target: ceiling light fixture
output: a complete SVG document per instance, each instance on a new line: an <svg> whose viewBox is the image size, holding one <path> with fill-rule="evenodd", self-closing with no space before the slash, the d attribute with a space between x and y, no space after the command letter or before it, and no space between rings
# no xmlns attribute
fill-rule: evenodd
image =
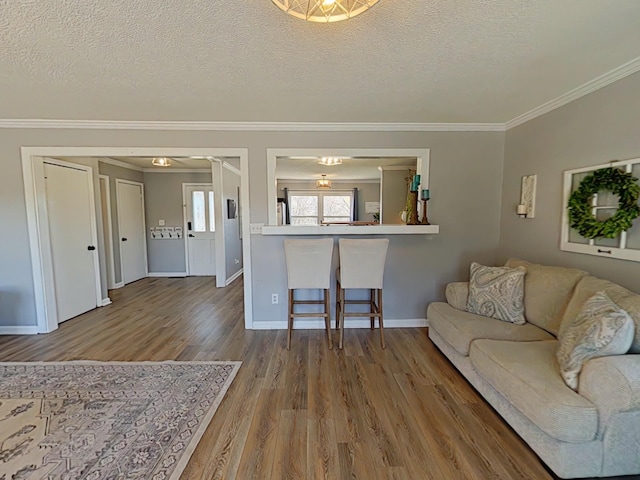
<svg viewBox="0 0 640 480"><path fill-rule="evenodd" d="M357 16L370 8L378 2L378 0L272 0L275 5L285 12L297 18L313 22L327 23L341 21Z"/></svg>
<svg viewBox="0 0 640 480"><path fill-rule="evenodd" d="M171 159L167 157L156 157L152 159L152 165L162 167L167 167L171 166Z"/></svg>
<svg viewBox="0 0 640 480"><path fill-rule="evenodd" d="M316 188L321 189L330 189L331 187L331 181L327 179L325 174L322 174L322 179L318 179L316 182Z"/></svg>
<svg viewBox="0 0 640 480"><path fill-rule="evenodd" d="M323 157L318 160L319 164L327 166L339 165L343 163L343 162L342 158L336 157Z"/></svg>

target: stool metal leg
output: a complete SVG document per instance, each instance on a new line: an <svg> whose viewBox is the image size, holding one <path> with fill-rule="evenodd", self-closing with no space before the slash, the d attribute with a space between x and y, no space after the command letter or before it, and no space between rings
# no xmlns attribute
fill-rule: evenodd
<svg viewBox="0 0 640 480"><path fill-rule="evenodd" d="M290 350L292 334L294 314L294 293L293 289L289 289L288 304L289 308L288 309L288 331L287 346L287 350Z"/></svg>
<svg viewBox="0 0 640 480"><path fill-rule="evenodd" d="M374 308L375 302L375 289L370 289L370 310L372 313L375 312L375 306ZM371 325L370 326L371 330L375 330L375 316L372 315L370 318Z"/></svg>
<svg viewBox="0 0 640 480"><path fill-rule="evenodd" d="M377 297L378 302L377 303L379 310L379 319L380 335L381 345L382 349L386 349L385 348L384 332L383 317L382 292L383 293L382 289L377 289Z"/></svg>
<svg viewBox="0 0 640 480"><path fill-rule="evenodd" d="M332 349L332 335L330 321L330 290L325 288L324 293L324 309L326 314L325 318L325 322L328 341L329 349Z"/></svg>

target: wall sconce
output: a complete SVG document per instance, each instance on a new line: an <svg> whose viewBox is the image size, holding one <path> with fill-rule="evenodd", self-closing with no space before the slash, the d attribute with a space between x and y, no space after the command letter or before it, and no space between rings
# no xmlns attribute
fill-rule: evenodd
<svg viewBox="0 0 640 480"><path fill-rule="evenodd" d="M535 203L536 193L537 175L522 176L521 195L520 203L517 207L516 212L520 218L535 218Z"/></svg>

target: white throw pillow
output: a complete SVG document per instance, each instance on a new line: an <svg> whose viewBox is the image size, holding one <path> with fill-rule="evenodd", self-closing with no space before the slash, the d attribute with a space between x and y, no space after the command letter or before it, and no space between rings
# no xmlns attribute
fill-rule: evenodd
<svg viewBox="0 0 640 480"><path fill-rule="evenodd" d="M526 271L524 267L511 268L505 267L486 267L475 262L471 264L470 271L469 293L466 310L469 312L516 324L522 324L526 323L524 315L524 279Z"/></svg>
<svg viewBox="0 0 640 480"><path fill-rule="evenodd" d="M628 352L634 338L635 329L633 320L628 313L621 309L603 292L597 292L585 302L580 313L563 329L559 338L559 345L557 356L561 374L566 384L574 390L578 390L578 383L579 375L583 366L588 360L599 357L624 354Z"/></svg>

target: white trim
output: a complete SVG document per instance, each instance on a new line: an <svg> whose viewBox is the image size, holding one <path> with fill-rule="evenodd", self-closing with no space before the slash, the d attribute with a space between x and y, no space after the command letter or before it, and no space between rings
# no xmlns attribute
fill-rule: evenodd
<svg viewBox="0 0 640 480"><path fill-rule="evenodd" d="M107 175L100 174L99 179L106 181L106 193L107 227L106 237L108 241L105 246L109 253L109 260L107 264L107 267L111 276L112 282L110 285L108 282L107 288L111 289L115 288L115 264L113 244L113 235L111 202L110 181L110 177Z"/></svg>
<svg viewBox="0 0 640 480"><path fill-rule="evenodd" d="M430 235L439 234L439 225L426 225L381 224L377 225L346 225L306 226L276 225L264 225L262 228L262 235L268 236L275 235L395 235L399 234L404 235Z"/></svg>
<svg viewBox="0 0 640 480"><path fill-rule="evenodd" d="M467 131L500 132L505 131L504 123L349 123L327 122L228 122L206 121L133 121L99 120L11 119L0 119L0 128L9 129L93 129L116 130L147 130L170 131L260 131L327 132L467 132Z"/></svg>
<svg viewBox="0 0 640 480"><path fill-rule="evenodd" d="M533 109L518 116L505 123L505 130L511 129L558 108L600 89L608 85L633 74L640 71L640 57L638 57L574 89Z"/></svg>
<svg viewBox="0 0 640 480"><path fill-rule="evenodd" d="M428 327L428 320L423 318L421 319L384 319L384 328L421 328ZM295 318L293 328L297 330L325 330L325 325L324 320L296 319ZM275 320L273 321L258 321L254 322L254 330L287 330L287 320ZM345 329L370 329L370 319L351 319L347 318L345 321ZM335 328L335 321L332 321L332 328Z"/></svg>
<svg viewBox="0 0 640 480"><path fill-rule="evenodd" d="M115 283L113 287L113 289L118 289L124 287L124 282L120 281L120 282Z"/></svg>
<svg viewBox="0 0 640 480"><path fill-rule="evenodd" d="M403 157L416 158L416 171L421 174L421 184L427 189L429 184L430 149L426 148L420 149L397 148L383 149L362 149L344 148L340 149L332 148L320 149L290 148L267 148L267 176L268 220L267 225L277 226L277 195L276 162L277 157L360 157Z"/></svg>
<svg viewBox="0 0 640 480"><path fill-rule="evenodd" d="M142 169L142 173L162 173L177 174L204 173L208 174L211 173L211 169L204 169L200 168L196 169L190 169L186 168L174 169L170 167L162 169L158 168L146 168Z"/></svg>
<svg viewBox="0 0 640 480"><path fill-rule="evenodd" d="M188 272L149 272L147 276L149 277L158 278L182 278L188 276Z"/></svg>
<svg viewBox="0 0 640 480"><path fill-rule="evenodd" d="M40 267L41 257L38 247L40 240L37 223L34 169L32 163L32 156L74 157L74 156L103 158L108 157L147 156L167 156L186 157L190 156L215 157L239 157L241 164L241 194L243 209L242 225L243 239L244 301L245 329L253 329L253 317L250 219L248 153L248 148L219 148L213 147L207 148L121 147L21 147L22 165L27 213L29 239L31 250L38 331L46 332L47 316L45 308L46 293L43 286L44 280L43 273ZM116 284L116 289L121 286Z"/></svg>
<svg viewBox="0 0 640 480"><path fill-rule="evenodd" d="M0 326L0 335L34 335L40 333L38 326Z"/></svg>
<svg viewBox="0 0 640 480"><path fill-rule="evenodd" d="M97 161L115 166L140 172L143 172L143 168L118 160L110 158L105 157L101 157Z"/></svg>
<svg viewBox="0 0 640 480"><path fill-rule="evenodd" d="M108 297L103 299L102 299L100 304L98 305L101 307L103 307L111 304L112 302L110 298Z"/></svg>
<svg viewBox="0 0 640 480"><path fill-rule="evenodd" d="M189 251L189 243L188 236L189 234L187 214L187 198L186 191L188 187L195 186L211 187L213 191L213 183L196 183L182 182L182 195L183 217L183 230L184 234L183 236L185 248L184 247L185 257L185 276L190 276ZM216 217L215 192L214 190L214 220ZM213 170L207 170L207 173L211 173ZM215 248L217 251L218 245L216 244ZM214 242L215 240L215 229L214 231Z"/></svg>
<svg viewBox="0 0 640 480"><path fill-rule="evenodd" d="M122 282L125 284L123 259L122 250L122 242L121 240L122 236L121 219L122 217L121 212L119 191L118 186L121 184L125 184L139 186L141 190L142 216L143 242L145 269L145 276L149 276L148 263L147 235L146 226L146 213L145 200L144 183L117 178L115 179L116 195L116 202L118 217L118 230L119 234L118 247L120 251L120 261Z"/></svg>
<svg viewBox="0 0 640 480"><path fill-rule="evenodd" d="M231 283L241 276L243 275L243 268L241 268L241 269L226 280L226 286L232 285L231 284Z"/></svg>
<svg viewBox="0 0 640 480"><path fill-rule="evenodd" d="M222 161L222 166L226 169L234 173L239 176L241 175L241 170L238 169L229 163L225 161L223 163Z"/></svg>
<svg viewBox="0 0 640 480"><path fill-rule="evenodd" d="M216 288L222 288L226 287L226 259L225 226L224 221L226 214L226 208L224 204L224 199L223 174L222 169L223 162L215 158L212 162L212 177L214 196L215 224L215 231L214 236L215 240L216 272Z"/></svg>

